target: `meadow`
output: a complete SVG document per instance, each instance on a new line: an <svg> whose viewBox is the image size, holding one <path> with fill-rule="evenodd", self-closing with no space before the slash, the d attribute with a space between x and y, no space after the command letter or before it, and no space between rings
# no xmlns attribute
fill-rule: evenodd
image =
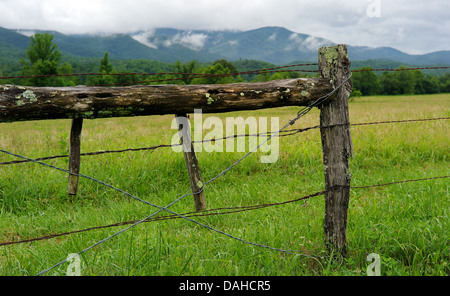
<svg viewBox="0 0 450 296"><path fill-rule="evenodd" d="M450 199L448 178L363 189L351 189L347 232L348 258L334 260L326 255L323 233L324 202L322 196L294 203L227 215L195 217L196 221L248 241L285 250L299 250L295 253L280 252L241 242L182 219L175 219L143 223L81 254L82 275L91 276L301 276L366 275L368 254L375 253L381 257L381 275L432 275L443 276L449 274ZM87 179L80 179L78 197L67 197L67 174L35 163L0 165L0 243L21 240L144 218L155 212L155 208ZM357 126L352 127L354 156L350 164L353 186L380 184L397 181L450 175L449 165L450 143L448 119L433 121ZM320 133L318 129L279 139L280 156L277 162L266 164L259 162L260 152L254 154L204 189L208 208L243 206L288 201L323 190L324 182ZM184 157L167 147L156 150L81 157L81 173L93 177L159 206L167 205L186 192L189 186ZM145 117L85 120L82 135L82 152L145 147L170 143L175 131L170 128L174 116L151 116ZM69 235L47 240L0 247L0 276L34 275L126 227L120 226ZM359 97L350 102L351 123L443 117L450 117L450 94ZM31 158L53 155L68 154L70 120L53 120L48 121L0 123L0 148ZM210 180L246 153L238 152L198 152L198 157L204 181ZM280 127L296 116L298 108L290 107L213 115L223 118L230 116L280 117ZM293 129L319 125L319 110L314 110L294 124ZM194 211L193 197L187 196L169 208L179 214ZM64 276L68 272L66 263L47 272L46 276ZM67 168L67 158L44 161L60 168ZM1 154L0 162L18 160L11 156Z"/></svg>

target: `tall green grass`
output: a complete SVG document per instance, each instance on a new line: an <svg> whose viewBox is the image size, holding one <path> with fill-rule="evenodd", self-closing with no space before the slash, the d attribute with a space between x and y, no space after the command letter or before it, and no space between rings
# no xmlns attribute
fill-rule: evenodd
<svg viewBox="0 0 450 296"><path fill-rule="evenodd" d="M366 275L368 253L378 253L381 257L382 275L449 275L449 183L448 178L351 191L347 232L349 255L346 259L332 260L326 256L323 240L323 196L296 203L234 214L194 218L202 223L248 241L282 249L300 251L293 254L279 252L243 243L181 219L144 223L82 254L82 275L268 275L287 276L310 275ZM72 198L67 197L67 174L36 164L28 163L0 167L0 242L14 241L144 218L157 210L90 180L80 179L79 196ZM394 181L449 175L449 139L448 120L352 127L352 134L355 150L351 161L352 185L357 186L386 183ZM323 190L323 170L320 137L318 129L280 139L280 158L275 164L262 164L259 160L260 153L253 154L232 170L205 188L208 208L217 208L282 202ZM189 186L183 155L164 147L155 151L133 152L82 157L81 172L105 182L159 206L167 205L186 192ZM169 143L176 131L169 129L173 116L154 116L150 117L85 120L82 138L82 152L142 147ZM68 253L77 253L127 226L122 226L75 234L37 242L0 247L0 275L33 275L67 258ZM422 96L362 97L350 103L351 123L450 116L450 95L442 94ZM0 124L0 145L3 149L32 158L68 153L69 120ZM199 152L198 156L204 182L211 179L245 154ZM297 107L217 115L223 118L230 116L279 116L281 125L296 116ZM191 212L194 208L192 197L188 196L170 208L178 213ZM301 128L318 124L318 111L314 110L291 128ZM66 275L67 263L50 271L45 275ZM61 168L67 168L67 158L45 161ZM0 162L16 159L6 155L0 155Z"/></svg>

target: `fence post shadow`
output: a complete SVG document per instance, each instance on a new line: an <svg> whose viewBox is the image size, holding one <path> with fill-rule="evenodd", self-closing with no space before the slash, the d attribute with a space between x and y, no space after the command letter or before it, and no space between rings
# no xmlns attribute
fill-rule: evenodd
<svg viewBox="0 0 450 296"><path fill-rule="evenodd" d="M324 228L325 244L329 254L339 254L344 257L347 255L347 244L346 239L347 217L349 201L351 176L349 168L349 158L353 156L353 146L350 129L350 123L348 107L348 102L352 87L351 81L344 82L350 77L350 64L346 45L330 46L319 48L319 76L328 79L335 89L341 86L334 96L320 106L320 128L323 153L323 157L325 181L325 205Z"/></svg>

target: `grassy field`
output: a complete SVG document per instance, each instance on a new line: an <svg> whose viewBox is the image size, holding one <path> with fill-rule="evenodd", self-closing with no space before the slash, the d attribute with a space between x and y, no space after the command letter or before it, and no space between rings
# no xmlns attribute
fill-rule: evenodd
<svg viewBox="0 0 450 296"><path fill-rule="evenodd" d="M225 276L238 275L290 276L313 275L366 275L368 254L376 253L381 256L381 275L449 275L450 203L448 178L366 189L351 189L347 234L349 255L344 260L331 260L325 256L323 237L324 196L300 202L235 214L194 218L200 222L248 241L282 249L301 251L293 255L246 244L182 219L143 223L82 254L82 275L104 276L157 275ZM0 166L0 242L20 240L144 218L155 212L154 208L87 179L81 179L78 198L67 197L67 174L34 163ZM389 124L351 127L355 155L351 161L352 185L359 186L386 183L396 181L449 175L450 136L448 120ZM280 138L280 159L274 164L262 164L259 160L260 152L253 155L205 189L208 208L216 208L282 202L323 190L323 168L319 130L313 130L292 136ZM189 186L183 155L165 148L150 152L132 152L82 157L81 173L96 178L159 206L167 205L186 192ZM150 117L85 120L82 138L82 152L143 147L170 143L175 131L170 129L173 116L154 116ZM0 275L34 275L67 258L68 254L78 252L126 227L122 226L69 235L49 240L0 247ZM450 116L450 94L418 96L360 97L350 103L351 123ZM0 148L31 158L68 153L69 120L0 124ZM228 167L245 153L202 153L198 155L204 181L209 180ZM281 126L294 117L298 108L275 109L217 115L223 118L227 116L279 116ZM177 213L191 212L194 208L192 197L188 196L170 208ZM319 110L314 110L291 128L299 128L317 125ZM68 264L64 263L44 275L66 275ZM66 169L68 159L64 158L45 162ZM0 162L17 160L3 153Z"/></svg>

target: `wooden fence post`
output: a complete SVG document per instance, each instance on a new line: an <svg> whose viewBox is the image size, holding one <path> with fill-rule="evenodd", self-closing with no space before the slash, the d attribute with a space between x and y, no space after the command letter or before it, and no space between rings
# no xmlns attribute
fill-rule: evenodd
<svg viewBox="0 0 450 296"><path fill-rule="evenodd" d="M321 138L323 150L323 158L325 177L325 212L324 225L325 243L329 252L337 253L345 257L347 254L346 237L347 215L349 202L351 175L349 169L349 158L353 156L353 147L350 130L350 126L348 106L348 101L352 87L351 81L349 79L345 84L340 87L336 94L321 106L320 123ZM350 62L348 56L346 44L333 46L323 47L319 49L319 67L320 77L329 79L332 84L335 88L339 87L350 75Z"/></svg>
<svg viewBox="0 0 450 296"><path fill-rule="evenodd" d="M83 122L83 118L77 118L72 120L70 139L69 164L69 172L75 174L79 174L80 170L80 161L81 139L81 134ZM71 175L70 173L69 177L68 188L68 193L71 197L77 195L78 190L79 176Z"/></svg>
<svg viewBox="0 0 450 296"><path fill-rule="evenodd" d="M177 124L179 128L179 134L186 163L188 173L191 185L192 193L199 193L194 195L194 199L196 211L206 210L206 201L204 191L202 191L204 186L202 181L200 168L199 166L191 136L189 121L187 114L177 114L176 117Z"/></svg>

